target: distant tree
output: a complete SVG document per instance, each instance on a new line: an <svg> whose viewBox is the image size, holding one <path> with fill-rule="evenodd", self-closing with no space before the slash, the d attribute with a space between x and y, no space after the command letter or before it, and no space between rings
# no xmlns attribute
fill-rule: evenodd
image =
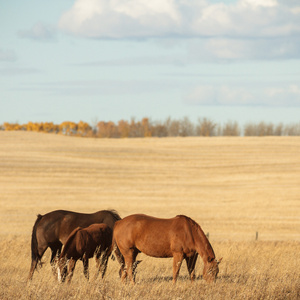
<svg viewBox="0 0 300 300"><path fill-rule="evenodd" d="M168 136L168 132L166 127L165 124L164 124L160 121L156 121L152 126L152 136L159 137L164 137Z"/></svg>
<svg viewBox="0 0 300 300"><path fill-rule="evenodd" d="M58 133L59 131L59 126L54 124L53 122L44 122L46 123L42 123L42 131L49 133Z"/></svg>
<svg viewBox="0 0 300 300"><path fill-rule="evenodd" d="M173 137L180 136L180 121L178 120L173 120L169 117L165 122L165 126L167 130L168 134L168 136Z"/></svg>
<svg viewBox="0 0 300 300"><path fill-rule="evenodd" d="M300 121L299 123L289 124L291 125L286 125L284 129L284 135L291 136L300 136Z"/></svg>
<svg viewBox="0 0 300 300"><path fill-rule="evenodd" d="M227 136L240 136L241 132L241 130L237 122L228 121L223 127L218 135Z"/></svg>
<svg viewBox="0 0 300 300"><path fill-rule="evenodd" d="M86 136L91 135L92 129L92 127L87 123L83 121L80 121L78 124L77 129L77 133L82 136Z"/></svg>
<svg viewBox="0 0 300 300"><path fill-rule="evenodd" d="M64 134L67 135L73 135L77 133L77 131L78 127L76 123L68 121L66 121L62 123L59 126L59 131Z"/></svg>
<svg viewBox="0 0 300 300"><path fill-rule="evenodd" d="M284 127L282 123L281 123L277 125L276 126L274 129L274 135L277 136L282 136L284 133Z"/></svg>
<svg viewBox="0 0 300 300"><path fill-rule="evenodd" d="M210 120L206 118L199 118L198 120L198 124L196 127L196 132L197 136L207 136L205 137L211 136L215 136L216 134L216 132L217 124Z"/></svg>
<svg viewBox="0 0 300 300"><path fill-rule="evenodd" d="M97 134L97 125L99 121L98 122L98 118L93 118L91 128L92 126L92 136L96 136Z"/></svg>
<svg viewBox="0 0 300 300"><path fill-rule="evenodd" d="M257 126L257 135L260 136L272 136L273 134L273 124L271 123L260 122Z"/></svg>
<svg viewBox="0 0 300 300"><path fill-rule="evenodd" d="M3 125L4 129L7 131L14 131L25 130L25 129L24 125L21 125L17 123L11 123L5 122Z"/></svg>
<svg viewBox="0 0 300 300"><path fill-rule="evenodd" d="M129 137L144 137L144 129L141 122L136 122L134 118L132 118L130 124L130 128Z"/></svg>
<svg viewBox="0 0 300 300"><path fill-rule="evenodd" d="M150 137L152 136L151 127L151 123L150 123L148 118L143 118L141 122L141 125L143 133L143 137Z"/></svg>
<svg viewBox="0 0 300 300"><path fill-rule="evenodd" d="M130 126L128 122L123 120L120 120L118 123L118 132L120 137L123 138L128 138L130 133Z"/></svg>
<svg viewBox="0 0 300 300"><path fill-rule="evenodd" d="M100 121L97 125L97 136L103 138L112 138L119 137L118 129L117 128L114 122L111 121L107 122Z"/></svg>
<svg viewBox="0 0 300 300"><path fill-rule="evenodd" d="M45 122L37 123L29 122L23 125L16 123L12 123L6 122L0 125L0 130L22 130L52 133L60 133L68 135L77 135L89 137L123 138L134 137L149 137L153 136L158 137L195 136L241 136L241 129L237 122L229 121L222 126L206 118L198 118L198 124L194 125L187 116L180 120L174 120L169 117L164 121L151 122L148 118L144 118L140 121L136 121L133 117L130 122L124 120L120 120L117 125L113 121L107 122L102 121L96 123L92 126L82 120L78 124L67 121L57 125L52 122ZM243 136L300 136L300 123L289 124L287 125L262 122L256 123L247 123L244 125Z"/></svg>
<svg viewBox="0 0 300 300"><path fill-rule="evenodd" d="M244 136L257 136L257 133L255 125L253 123L249 123L249 122L245 124L244 127Z"/></svg>
<svg viewBox="0 0 300 300"><path fill-rule="evenodd" d="M247 136L271 136L275 135L275 131L274 126L272 123L259 122L261 123L255 124L251 123L247 123L244 128L244 135ZM277 129L280 130L280 128Z"/></svg>
<svg viewBox="0 0 300 300"><path fill-rule="evenodd" d="M188 117L185 117L181 120L180 125L180 130L179 135L183 137L188 136L194 136L195 134L195 129L193 123L190 121Z"/></svg>

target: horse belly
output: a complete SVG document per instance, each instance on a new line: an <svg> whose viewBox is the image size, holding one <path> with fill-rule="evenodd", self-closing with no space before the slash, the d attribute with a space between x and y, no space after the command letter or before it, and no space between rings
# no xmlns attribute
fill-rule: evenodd
<svg viewBox="0 0 300 300"><path fill-rule="evenodd" d="M168 241L166 241L148 240L148 242L146 238L146 241L136 243L136 248L143 253L149 256L160 258L161 258L173 257L171 249L170 244Z"/></svg>

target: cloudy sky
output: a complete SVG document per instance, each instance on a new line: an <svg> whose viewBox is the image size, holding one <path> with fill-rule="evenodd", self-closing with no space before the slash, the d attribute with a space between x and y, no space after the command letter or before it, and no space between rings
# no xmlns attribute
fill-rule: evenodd
<svg viewBox="0 0 300 300"><path fill-rule="evenodd" d="M91 124L101 120L105 121L148 117L153 120L165 120L168 116L175 119L187 117L194 121L202 116L220 123L230 120L242 123L263 121L277 123L300 122L300 2L296 0L119 0L47 0L15 1L0 0L0 122L42 122L85 121Z"/></svg>

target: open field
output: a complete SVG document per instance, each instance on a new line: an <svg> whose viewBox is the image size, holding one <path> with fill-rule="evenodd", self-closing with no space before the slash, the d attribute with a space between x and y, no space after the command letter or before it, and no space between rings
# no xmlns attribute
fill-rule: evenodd
<svg viewBox="0 0 300 300"><path fill-rule="evenodd" d="M199 299L242 299L296 299L300 296L300 137L247 138L243 137L189 138L110 139L78 138L30 132L0 132L0 299L60 299L69 298L84 299L88 298L117 299ZM142 256L143 262L139 265L136 286L120 285L117 262L110 260L107 275L103 283L99 280L86 283L82 273L82 265L78 263L71 286L58 285L50 271L48 251L44 259L45 263L42 269L34 274L31 284L26 284L30 263L30 239L32 227L38 213L43 214L56 209L65 209L87 212L110 208L116 209L122 217L135 213L145 213L160 217L172 217L178 214L186 214L199 223L205 232L209 232L210 240L218 258L223 257L217 282L209 286L201 279L202 261L198 261L196 267L197 281L193 284L188 280L186 266L182 267L178 283L174 287L171 282L172 264L171 259L158 259ZM255 232L259 233L258 241L255 241ZM91 263L91 275L95 269Z"/></svg>

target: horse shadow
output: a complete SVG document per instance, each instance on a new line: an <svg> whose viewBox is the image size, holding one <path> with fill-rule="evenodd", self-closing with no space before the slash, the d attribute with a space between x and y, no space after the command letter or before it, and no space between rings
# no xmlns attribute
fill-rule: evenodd
<svg viewBox="0 0 300 300"><path fill-rule="evenodd" d="M157 283L168 282L172 282L173 280L173 276L154 276L156 277L147 278L143 278L139 279L139 282L142 283ZM177 282L183 282L190 281L190 277L187 275L179 275L177 278ZM203 276L201 275L199 275L195 277L195 281L199 281L203 279Z"/></svg>
<svg viewBox="0 0 300 300"><path fill-rule="evenodd" d="M171 282L173 281L173 277L171 276L160 276L158 275L153 277L147 278L142 278L138 279L138 282L143 283L156 283ZM223 274L225 275L219 275L216 280L218 281L225 282L231 282L237 279L235 277L228 274ZM191 282L190 277L187 275L179 275L177 279L177 282ZM195 277L194 282L203 281L204 281L203 276L204 275L199 275Z"/></svg>

